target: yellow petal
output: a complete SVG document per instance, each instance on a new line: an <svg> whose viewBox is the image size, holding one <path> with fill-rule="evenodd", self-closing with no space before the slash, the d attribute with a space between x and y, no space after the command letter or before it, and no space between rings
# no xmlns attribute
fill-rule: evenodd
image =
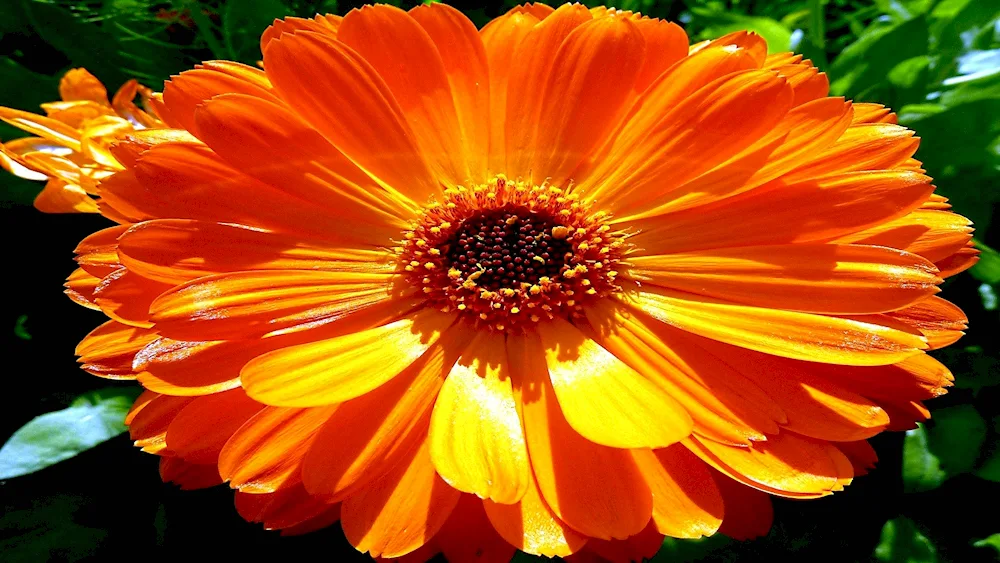
<svg viewBox="0 0 1000 563"><path fill-rule="evenodd" d="M435 404L430 425L430 453L437 471L445 481L459 490L504 504L516 503L527 490L529 468L523 430L514 399L504 337L498 334L484 332L479 334L447 377Z"/></svg>
<svg viewBox="0 0 1000 563"><path fill-rule="evenodd" d="M274 406L320 406L344 401L364 394L382 385L404 370L426 351L454 321L454 316L427 309L410 317L378 327L325 340L289 347L265 354L248 363L241 372L242 383L248 394L260 402Z"/></svg>
<svg viewBox="0 0 1000 563"><path fill-rule="evenodd" d="M528 349L524 353L534 356L530 361L545 359L549 376L561 409L570 425L588 440L611 447L623 448L642 447L664 447L680 440L690 433L692 426L691 419L681 406L662 389L629 367L571 324L560 318L537 326L543 348L536 339L526 339Z"/></svg>

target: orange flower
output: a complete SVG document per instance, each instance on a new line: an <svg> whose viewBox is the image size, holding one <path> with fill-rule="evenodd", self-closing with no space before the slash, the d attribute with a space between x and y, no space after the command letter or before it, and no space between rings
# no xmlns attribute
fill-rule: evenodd
<svg viewBox="0 0 1000 563"><path fill-rule="evenodd" d="M0 106L0 119L37 136L13 140L0 145L0 166L19 177L47 182L46 187L35 199L35 208L50 213L98 212L97 204L89 195L96 195L99 182L123 168L108 150L108 145L120 136L138 131L163 127L159 119L134 105L137 93L147 105L155 94L134 80L124 83L109 103L106 90L99 80L83 68L69 70L61 79L59 89L62 101L42 104L47 117Z"/></svg>
<svg viewBox="0 0 1000 563"><path fill-rule="evenodd" d="M100 183L100 211L120 224L84 239L68 289L74 299L111 317L78 347L84 369L101 377L135 378L147 389L127 419L137 445L162 457L162 476L190 489L228 481L246 518L295 533L340 520L348 540L374 557L508 560L514 547L539 555L624 561L650 556L664 535L691 539L720 531L741 539L766 533L772 516L768 495L814 499L840 490L876 462L867 438L927 417L921 401L944 393L953 376L924 351L955 342L967 323L962 311L935 295L942 280L974 263L969 221L951 212L913 157L918 142L884 107L827 97L827 77L796 55L768 55L762 38L744 31L692 47L675 24L602 8L521 6L479 30L455 9L436 3L409 11L376 5L346 15L278 21L263 34L264 70L214 61L167 82L157 114L169 128L155 139L126 138L109 148L122 170Z"/></svg>

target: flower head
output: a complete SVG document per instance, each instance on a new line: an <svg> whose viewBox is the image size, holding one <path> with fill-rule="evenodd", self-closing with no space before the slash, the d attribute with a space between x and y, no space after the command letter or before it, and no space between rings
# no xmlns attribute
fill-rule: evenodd
<svg viewBox="0 0 1000 563"><path fill-rule="evenodd" d="M42 104L46 117L8 108L0 108L0 119L37 136L12 140L0 145L0 166L19 177L47 182L44 190L36 197L35 205L40 211L52 213L98 212L97 204L91 196L97 195L99 182L123 168L109 150L110 143L122 136L136 132L164 127L162 123L152 112L137 107L134 101L138 94L145 106L155 102L153 92L133 79L121 86L110 102L105 88L99 80L83 68L69 70L62 78L59 87L61 101Z"/></svg>
<svg viewBox="0 0 1000 563"><path fill-rule="evenodd" d="M967 322L961 311L936 295L940 281L975 262L968 220L949 211L914 158L917 141L884 107L827 97L827 78L799 56L768 53L761 37L745 31L691 47L677 25L617 10L524 5L478 30L458 10L436 3L405 12L388 6L364 7L345 16L279 20L263 34L264 70L213 61L167 82L157 114L168 128L152 141L125 137L109 148L120 170L100 183L101 211L120 224L87 237L78 248L80 269L67 283L72 297L112 318L79 344L85 370L103 377L136 378L146 389L127 420L137 445L161 456L163 477L191 488L226 481L236 490L239 513L272 528L301 532L340 519L348 540L373 556L509 557L515 547L534 554L632 560L652 555L664 535L687 538L722 532L741 538L765 533L770 525L769 494L805 500L837 492L876 461L866 438L928 416L920 401L943 393L953 377L924 351L955 342Z"/></svg>

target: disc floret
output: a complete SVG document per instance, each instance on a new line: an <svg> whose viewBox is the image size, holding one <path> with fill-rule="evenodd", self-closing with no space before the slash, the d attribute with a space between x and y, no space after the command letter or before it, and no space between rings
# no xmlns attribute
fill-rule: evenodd
<svg viewBox="0 0 1000 563"><path fill-rule="evenodd" d="M582 305L592 299L622 290L617 282L622 257L627 249L624 233L614 232L607 223L608 214L594 211L575 194L549 184L533 185L498 175L488 182L470 187L460 186L446 190L442 201L429 204L423 214L405 234L399 252L401 273L411 285L419 286L429 302L443 311L457 311L476 324L500 331L521 330L527 325L560 316L571 317L580 314Z"/></svg>

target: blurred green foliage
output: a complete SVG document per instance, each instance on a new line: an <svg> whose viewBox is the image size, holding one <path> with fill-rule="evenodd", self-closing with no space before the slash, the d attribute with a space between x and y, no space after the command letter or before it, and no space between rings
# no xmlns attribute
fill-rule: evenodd
<svg viewBox="0 0 1000 563"><path fill-rule="evenodd" d="M77 398L65 409L44 414L32 420L15 432L0 449L0 479L7 479L35 472L76 455L125 432L124 419L140 390L134 386L103 389L87 393Z"/></svg>
<svg viewBox="0 0 1000 563"><path fill-rule="evenodd" d="M667 540L657 561L750 561L787 553L820 553L829 546L860 553L858 560L889 562L986 561L1000 558L1000 526L997 519L972 515L967 506L996 500L1000 475L1000 328L997 294L1000 277L1000 230L991 228L1000 190L1000 2L984 0L611 0L607 4L681 22L694 42L739 29L752 29L766 38L772 51L793 50L804 54L830 75L832 94L889 105L898 112L900 123L916 130L922 141L917 156L957 211L975 220L982 260L974 269L947 282L944 295L961 306L970 317L971 332L955 346L935 354L955 372L956 386L947 396L930 402L934 419L903 435L881 436L874 441L882 462L872 476L861 478L836 500L814 501L859 516L839 529L817 519L822 507L802 519L798 503L777 501L775 526L770 535L754 542L735 542L722 536L695 541ZM59 75L70 67L86 67L113 89L133 76L156 90L169 77L205 59L231 59L253 64L259 59L258 34L276 17L346 12L362 3L358 0L6 0L0 3L0 105L30 110L55 97ZM37 516L16 509L0 520L4 550L16 559L33 560L45 553L69 560L87 552L88 542L102 542L107 534L77 523L76 514L86 502L78 494L57 492L37 501ZM38 447L35 469L76 454L121 431L109 421L122 415L122 396L98 394L32 421L11 438L16 447ZM82 409L97 409L102 431L79 443L46 444L38 425L75 423L64 419ZM0 206L15 211L29 205L41 186L4 175L0 177ZM455 3L480 26L515 5L509 0ZM10 317L16 346L50 346L45 327L32 327L43 334L31 341L21 309ZM160 506L155 511L156 540L183 524ZM0 140L20 136L14 129L0 124ZM46 218L46 226L58 229L60 218ZM417 2L390 0L406 9Z"/></svg>

